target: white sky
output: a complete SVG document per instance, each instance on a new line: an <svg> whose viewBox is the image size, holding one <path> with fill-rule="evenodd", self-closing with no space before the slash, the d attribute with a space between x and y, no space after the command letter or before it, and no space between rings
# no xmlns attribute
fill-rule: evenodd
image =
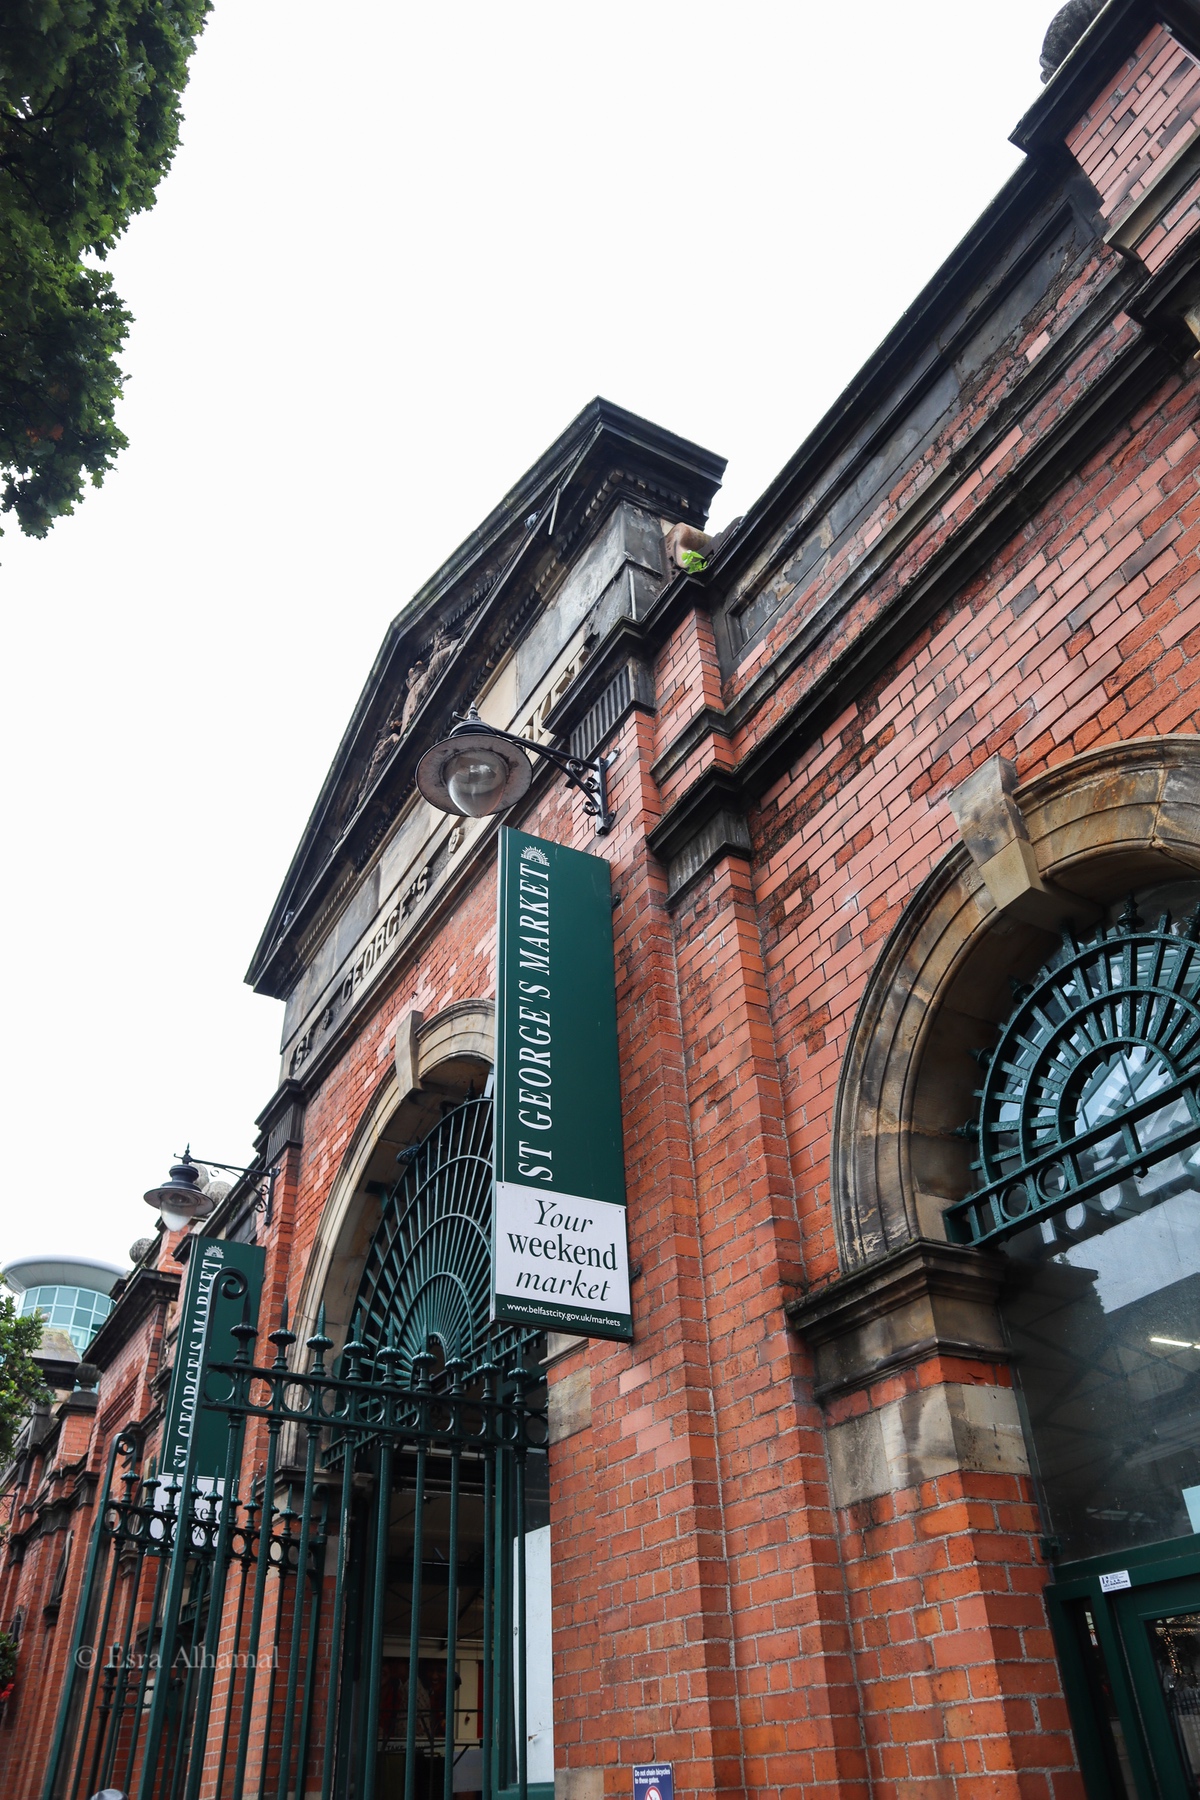
<svg viewBox="0 0 1200 1800"><path fill-rule="evenodd" d="M1006 135L1039 92L1038 52L1055 0L870 0L818 6L811 0L611 0L605 5L360 0L334 9L315 0L219 0L192 67L182 149L152 211L137 219L109 265L134 316L122 423L132 441L115 474L39 544L4 520L2 706L8 872L1 892L8 970L1 1091L8 1105L0 1259L52 1249L119 1260L154 1219L140 1198L189 1138L198 1155L248 1161L255 1117L277 1084L280 1007L241 985L255 941L389 618L597 392L730 458L715 525L744 510L804 437L1019 160Z"/></svg>

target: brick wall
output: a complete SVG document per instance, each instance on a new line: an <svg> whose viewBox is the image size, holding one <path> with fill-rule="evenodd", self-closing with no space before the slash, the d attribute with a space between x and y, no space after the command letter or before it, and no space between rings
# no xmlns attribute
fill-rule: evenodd
<svg viewBox="0 0 1200 1800"><path fill-rule="evenodd" d="M1200 501L1195 494L1197 379L1192 367L1164 387L956 601L913 641L901 667L873 683L766 795L753 820L755 880L800 1213L807 1223L809 1279L832 1275L837 1261L829 1211L828 1158L837 1069L866 977L908 898L957 837L945 796L970 770L997 752L1013 759L1022 779L1099 742L1196 728L1200 699L1193 666L1200 635Z"/></svg>
<svg viewBox="0 0 1200 1800"><path fill-rule="evenodd" d="M1003 1363L931 1352L884 1376L818 1393L813 1363L783 1308L840 1277L830 1180L835 1105L851 1026L882 948L920 885L958 840L946 794L997 753L1027 778L1096 745L1197 729L1200 614L1197 368L1133 302L1136 268L1096 231L1194 131L1197 87L1193 61L1155 25L1066 132L1080 174L1035 190L1018 248L996 240L985 305L969 293L935 321L947 368L930 367L911 418L880 375L858 487L840 488L850 453L835 445L813 486L773 498L733 574L667 591L661 619L643 622L656 708L631 710L609 745L615 830L597 840L578 796L552 783L515 823L611 861L635 1343L576 1346L548 1374L591 1400L551 1449L557 1752L565 1800L625 1796L632 1761L673 1760L680 1795L792 1800L818 1792L860 1800L1077 1800L1078 1780L1043 1604L1037 1521L1027 1476L962 1466L839 1504L829 1436L871 1415L966 1391L1011 1396ZM299 1303L331 1196L390 1069L400 1019L494 993L494 873L485 854L448 913L395 951L337 1061L307 1068L304 1142L282 1164L269 1233L263 1321ZM68 1589L57 1624L39 1618L61 1528L31 1534L25 1563L5 1566L0 1607L28 1606L21 1700L0 1729L0 1786L20 1800L37 1792L90 1511L82 1505ZM97 1416L70 1420L18 1499L24 1530L86 1469L97 1470L120 1416L146 1417L164 1322L159 1317L106 1368ZM747 804L750 852L726 846L675 892L646 838L714 774L732 784L788 730L793 736ZM913 591L942 566L962 569L867 674L838 677ZM1146 260L1161 270L1190 245L1186 195ZM804 710L815 691L831 695L815 723ZM1077 456L1070 432L1092 421Z"/></svg>
<svg viewBox="0 0 1200 1800"><path fill-rule="evenodd" d="M1197 103L1200 98L1200 70L1192 57L1162 24L1155 24L1066 137L1067 146L1098 191L1106 218L1111 220L1147 189L1162 159L1177 154L1194 136L1197 129Z"/></svg>

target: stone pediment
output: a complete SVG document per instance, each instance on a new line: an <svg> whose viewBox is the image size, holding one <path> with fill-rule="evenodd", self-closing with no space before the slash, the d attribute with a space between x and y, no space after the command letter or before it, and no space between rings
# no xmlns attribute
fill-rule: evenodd
<svg viewBox="0 0 1200 1800"><path fill-rule="evenodd" d="M710 453L600 399L591 402L392 622L339 747L246 977L260 991L283 997L291 991L325 919L342 904L413 792L413 770L421 752L445 733L516 649L520 648L524 689L534 684L538 660L556 655L561 635L534 628L570 576L595 550L621 511L645 522L645 546L630 553L639 577L660 587L669 571L660 545L674 524L702 526L725 464Z"/></svg>

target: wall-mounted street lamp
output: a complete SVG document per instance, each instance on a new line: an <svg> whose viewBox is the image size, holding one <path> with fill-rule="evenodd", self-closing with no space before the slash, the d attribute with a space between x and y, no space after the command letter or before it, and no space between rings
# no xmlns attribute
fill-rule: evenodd
<svg viewBox="0 0 1200 1800"><path fill-rule="evenodd" d="M420 792L435 808L476 819L509 809L527 793L534 775L526 753L532 752L552 762L585 797L585 811L596 820L596 834L607 834L615 821L608 804L607 769L614 758L601 755L587 761L486 724L472 704L465 718L460 716L449 737L426 751L418 762L415 779Z"/></svg>
<svg viewBox="0 0 1200 1800"><path fill-rule="evenodd" d="M215 1201L202 1189L202 1168L211 1168L254 1178L260 1183L252 1210L269 1215L277 1169L275 1165L266 1171L225 1164L208 1159L192 1159L189 1147L171 1168L166 1182L146 1192L143 1200L158 1211L168 1229L174 1231L182 1230L193 1220L205 1217L214 1210Z"/></svg>

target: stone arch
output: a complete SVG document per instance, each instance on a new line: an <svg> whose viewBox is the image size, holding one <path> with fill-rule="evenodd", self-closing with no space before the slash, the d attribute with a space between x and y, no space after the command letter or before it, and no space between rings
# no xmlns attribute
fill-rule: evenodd
<svg viewBox="0 0 1200 1800"><path fill-rule="evenodd" d="M302 1340L314 1332L320 1304L325 1303L327 1333L334 1341L336 1355L345 1339L351 1309L380 1206L373 1184L391 1188L397 1179L396 1154L421 1139L437 1122L446 1104L463 1098L471 1085L480 1092L494 1057L494 1000L471 999L453 1003L428 1019L417 1011L404 1014L398 1022L394 1060L363 1112L332 1183L308 1258L294 1325Z"/></svg>
<svg viewBox="0 0 1200 1800"><path fill-rule="evenodd" d="M953 847L914 895L879 957L859 1006L843 1062L833 1124L831 1189L841 1265L848 1272L919 1239L944 1237L943 1208L970 1190L969 1149L957 1130L973 1112L977 1070L969 1051L985 1045L1012 1007L1012 982L1026 979L1047 959L1068 919L1086 923L1120 894L1200 873L1200 738L1180 734L1096 747L1016 786L1011 796L1044 888L1037 910L997 899L984 874L997 863L976 862L965 842Z"/></svg>

